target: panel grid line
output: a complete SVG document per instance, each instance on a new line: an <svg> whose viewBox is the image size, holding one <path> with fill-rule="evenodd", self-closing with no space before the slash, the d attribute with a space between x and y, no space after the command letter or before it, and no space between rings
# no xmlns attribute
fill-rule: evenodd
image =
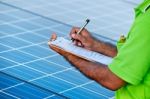
<svg viewBox="0 0 150 99"><path fill-rule="evenodd" d="M6 92L0 90L0 92L12 97L16 99L22 99L20 98L15 96Z"/></svg>

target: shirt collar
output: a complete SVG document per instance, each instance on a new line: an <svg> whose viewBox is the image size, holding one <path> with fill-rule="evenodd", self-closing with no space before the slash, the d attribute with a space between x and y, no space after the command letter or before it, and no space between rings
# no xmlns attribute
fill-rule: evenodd
<svg viewBox="0 0 150 99"><path fill-rule="evenodd" d="M139 10L143 13L145 13L147 8L150 6L150 0L146 0L136 8L134 9Z"/></svg>

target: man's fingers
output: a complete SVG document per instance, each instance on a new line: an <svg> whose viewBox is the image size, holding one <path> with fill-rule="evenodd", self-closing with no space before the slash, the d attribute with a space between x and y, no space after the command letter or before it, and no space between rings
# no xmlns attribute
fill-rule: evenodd
<svg viewBox="0 0 150 99"><path fill-rule="evenodd" d="M83 47L83 45L80 41L79 43L78 41L77 46L82 47Z"/></svg>
<svg viewBox="0 0 150 99"><path fill-rule="evenodd" d="M51 36L50 41L52 41L56 40L57 36L56 33L53 33Z"/></svg>
<svg viewBox="0 0 150 99"><path fill-rule="evenodd" d="M85 41L85 37L81 36L83 35L77 34L72 34L72 38L82 43L86 42Z"/></svg>
<svg viewBox="0 0 150 99"><path fill-rule="evenodd" d="M71 31L70 30L70 35L78 33L76 32L79 31L80 28L76 27L73 27Z"/></svg>

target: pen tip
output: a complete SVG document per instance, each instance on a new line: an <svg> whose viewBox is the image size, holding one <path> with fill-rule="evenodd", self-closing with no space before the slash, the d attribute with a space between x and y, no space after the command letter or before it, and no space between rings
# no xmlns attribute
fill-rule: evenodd
<svg viewBox="0 0 150 99"><path fill-rule="evenodd" d="M86 20L87 24L90 20L88 19Z"/></svg>

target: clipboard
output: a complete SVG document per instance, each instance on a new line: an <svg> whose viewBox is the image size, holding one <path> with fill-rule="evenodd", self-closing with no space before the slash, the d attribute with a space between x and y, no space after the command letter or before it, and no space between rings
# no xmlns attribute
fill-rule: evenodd
<svg viewBox="0 0 150 99"><path fill-rule="evenodd" d="M78 46L74 45L71 40L66 39L62 37L57 37L57 39L53 41L49 41L48 44L50 45L58 48L72 54L84 59L90 61L100 63L107 65L111 63L112 62L112 58L96 52L88 50Z"/></svg>

